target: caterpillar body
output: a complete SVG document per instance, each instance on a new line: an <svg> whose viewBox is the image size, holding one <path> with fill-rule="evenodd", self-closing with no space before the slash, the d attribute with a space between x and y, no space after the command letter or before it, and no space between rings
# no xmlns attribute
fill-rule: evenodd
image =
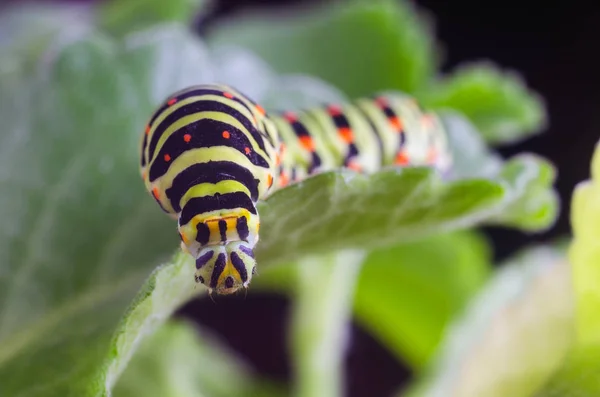
<svg viewBox="0 0 600 397"><path fill-rule="evenodd" d="M195 280L219 294L229 294L248 286L256 270L254 248L259 240L260 219L255 205L278 189L320 172L343 167L370 174L386 166L426 165L445 171L452 164L444 128L437 116L422 110L415 100L402 94L387 93L359 99L347 104L332 104L305 110L268 115L262 107L232 87L224 85L198 85L174 93L154 112L145 128L141 141L141 175L146 188L163 210L177 220L182 248L193 256L196 262Z"/></svg>

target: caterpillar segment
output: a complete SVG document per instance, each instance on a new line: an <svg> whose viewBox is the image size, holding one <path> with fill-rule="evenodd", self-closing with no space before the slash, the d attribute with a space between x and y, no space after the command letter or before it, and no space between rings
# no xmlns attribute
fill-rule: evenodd
<svg viewBox="0 0 600 397"><path fill-rule="evenodd" d="M262 107L235 89L225 85L198 85L174 93L156 110L145 127L141 142L141 175L146 188L164 212L177 219L182 248L196 259L195 280L218 294L229 294L248 287L256 270L255 247L259 240L260 218L255 204L277 190L320 172L345 167L359 172L372 173L386 166L406 166L425 165L446 171L451 164L444 128L435 114L424 112L412 98L397 94L388 94L359 99L348 104L331 104L306 110L268 115Z"/></svg>

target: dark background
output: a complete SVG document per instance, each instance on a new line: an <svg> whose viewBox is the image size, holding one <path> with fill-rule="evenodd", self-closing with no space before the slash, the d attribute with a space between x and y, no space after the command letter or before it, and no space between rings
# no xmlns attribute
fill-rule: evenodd
<svg viewBox="0 0 600 397"><path fill-rule="evenodd" d="M600 133L600 73L600 1L582 1L557 2L557 6L537 5L532 1L483 2L464 0L423 0L415 2L435 17L437 36L445 48L444 72L462 62L485 58L521 73L529 86L546 98L550 124L543 134L516 145L500 148L501 153L507 156L523 151L538 153L552 160L558 168L557 186L563 206L560 218L552 229L542 234L528 235L513 230L489 229L485 231L493 243L496 260L500 261L527 244L548 241L569 234L569 201L575 184L589 177L589 162ZM220 299L217 305L208 300L193 302L183 308L180 314L193 318L218 332L261 373L284 381L289 380L290 370L286 355L286 323L289 309L287 301L282 297L250 294L244 299ZM410 370L392 356L369 335L353 325L351 346L346 361L348 395L354 397L389 396L411 377ZM199 32L207 31L220 18L253 6L275 6L287 4L315 3L307 0L228 0L219 2L214 12L198 22Z"/></svg>

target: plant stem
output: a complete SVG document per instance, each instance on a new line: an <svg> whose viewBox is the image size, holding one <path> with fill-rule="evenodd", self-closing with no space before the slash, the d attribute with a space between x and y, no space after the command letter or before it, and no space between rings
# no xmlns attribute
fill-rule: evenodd
<svg viewBox="0 0 600 397"><path fill-rule="evenodd" d="M365 255L362 251L348 250L319 257L307 258L299 263L297 289L291 327L291 347L295 368L295 396L300 397L334 397L342 395L343 369L342 362L347 340L348 320L351 316L351 308L354 289L360 267Z"/></svg>

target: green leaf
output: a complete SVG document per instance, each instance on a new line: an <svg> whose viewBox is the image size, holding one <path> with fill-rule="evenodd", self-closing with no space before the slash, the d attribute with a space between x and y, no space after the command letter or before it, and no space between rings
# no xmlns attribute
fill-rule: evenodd
<svg viewBox="0 0 600 397"><path fill-rule="evenodd" d="M346 250L317 257L308 257L300 261L296 267L297 273L296 295L294 300L291 327L291 348L295 372L295 395L303 397L340 396L343 390L343 361L347 344L347 331L350 321L354 289L360 266L366 254L359 250Z"/></svg>
<svg viewBox="0 0 600 397"><path fill-rule="evenodd" d="M175 22L187 24L191 24L200 11L211 4L211 0L172 0L168 1L160 0L110 0L98 4L98 21L100 26L113 34L121 36L125 35L133 31L148 28L154 25L170 22Z"/></svg>
<svg viewBox="0 0 600 397"><path fill-rule="evenodd" d="M542 247L527 252L504 266L469 308L461 320L449 330L442 350L429 376L401 395L413 397L440 397L444 396L463 397L506 397L525 397L533 395L560 366L573 340L573 294L568 265L563 257L551 249Z"/></svg>
<svg viewBox="0 0 600 397"><path fill-rule="evenodd" d="M528 154L520 154L510 159L504 165L499 156L488 149L478 131L470 121L455 111L443 111L440 115L443 124L448 132L448 142L453 155L454 162L452 172L452 179L472 178L483 177L503 180L511 187L507 199L507 205L501 213L493 218L489 223L517 227L530 232L546 230L553 225L557 217L560 205L558 194L551 188L556 178L556 172L553 165L539 156Z"/></svg>
<svg viewBox="0 0 600 397"><path fill-rule="evenodd" d="M521 77L515 72L500 71L494 64L486 62L463 65L453 73L433 83L418 95L425 105L435 110L450 109L459 111L466 115L477 127L488 142L499 144L513 143L522 140L540 132L546 127L547 119L544 102L540 96L527 88Z"/></svg>
<svg viewBox="0 0 600 397"><path fill-rule="evenodd" d="M600 219L600 144L597 144L591 164L591 179L584 181L577 185L573 193L570 218L573 231L573 237L568 252L569 257L572 267L573 281L577 315L576 322L576 339L568 358L561 369L549 383L540 396L552 396L561 394L583 396L594 396L600 394L600 382L597 375L600 368L598 357L600 353L600 316L598 310L600 303L600 293L598 289L597 281L600 277L600 248L598 244L600 233L599 223Z"/></svg>
<svg viewBox="0 0 600 397"><path fill-rule="evenodd" d="M241 395L264 396L284 396L282 392L277 390L275 386L254 380L249 367L244 363L217 338L208 332L185 322L171 321L160 327L157 332L144 340L117 384L112 395L116 397L138 397L191 396L236 397Z"/></svg>
<svg viewBox="0 0 600 397"><path fill-rule="evenodd" d="M215 44L235 44L251 49L281 73L304 73L321 78L337 87L350 97L369 95L378 90L395 89L411 93L425 85L434 75L436 64L434 42L429 25L410 3L396 0L354 1L348 2L333 1L311 9L250 12L223 21L208 34L208 42Z"/></svg>
<svg viewBox="0 0 600 397"><path fill-rule="evenodd" d="M491 252L484 239L471 231L440 235L414 242L372 252L363 265L355 299L355 312L359 322L397 355L399 359L418 369L423 368L435 352L442 338L446 326L485 282L490 272Z"/></svg>

